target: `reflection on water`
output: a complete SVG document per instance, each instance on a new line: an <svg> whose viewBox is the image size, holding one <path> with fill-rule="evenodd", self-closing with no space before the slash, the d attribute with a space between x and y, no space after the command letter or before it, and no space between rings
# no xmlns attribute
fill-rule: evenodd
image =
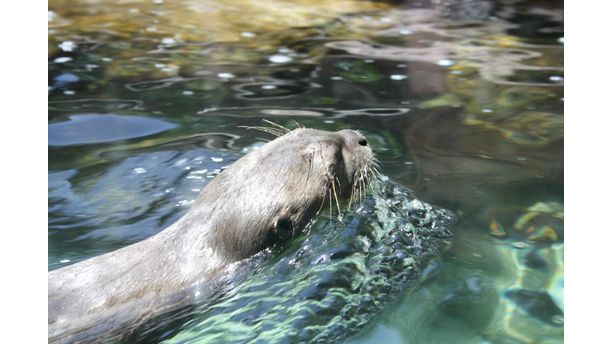
<svg viewBox="0 0 612 344"><path fill-rule="evenodd" d="M453 244L432 276L395 306L387 308L377 322L348 342L459 343L555 343L563 340L563 5L555 1L509 1L463 0L386 2L301 0L297 1L126 1L52 0L49 4L49 270L130 244L160 231L183 214L195 196L218 171L269 138L265 134L238 127L260 125L263 117L291 127L294 119L304 125L329 130L354 127L362 130L381 161L384 174L415 190L419 198L452 210L460 216Z"/></svg>
<svg viewBox="0 0 612 344"><path fill-rule="evenodd" d="M118 141L128 139L147 136L173 128L175 125L160 120L137 116L121 116L110 114L80 114L70 116L68 121L49 124L48 133L49 146L61 146L79 144L87 144Z"/></svg>

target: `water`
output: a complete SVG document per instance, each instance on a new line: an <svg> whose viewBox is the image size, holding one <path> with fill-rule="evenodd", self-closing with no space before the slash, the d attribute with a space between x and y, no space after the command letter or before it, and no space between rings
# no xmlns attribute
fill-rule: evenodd
<svg viewBox="0 0 612 344"><path fill-rule="evenodd" d="M404 292L363 330L345 341L352 343L557 343L563 341L563 6L552 2L517 2L513 6L474 0L390 4L381 2L259 1L116 1L99 2L51 0L49 8L49 270L61 267L141 240L160 231L184 214L197 194L217 172L270 137L238 126L260 125L265 118L291 127L294 119L307 126L330 130L353 128L362 130L382 163L382 171L394 181L414 190L418 199L449 209L459 216L451 247L443 254L436 269L415 288Z"/></svg>

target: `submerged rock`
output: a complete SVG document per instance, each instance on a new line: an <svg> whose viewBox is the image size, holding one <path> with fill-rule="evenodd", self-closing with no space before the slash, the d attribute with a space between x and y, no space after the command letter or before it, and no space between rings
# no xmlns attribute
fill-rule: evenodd
<svg viewBox="0 0 612 344"><path fill-rule="evenodd" d="M506 292L505 295L533 317L538 319L551 325L559 326L563 326L563 312L555 303L548 293L523 289L514 289Z"/></svg>

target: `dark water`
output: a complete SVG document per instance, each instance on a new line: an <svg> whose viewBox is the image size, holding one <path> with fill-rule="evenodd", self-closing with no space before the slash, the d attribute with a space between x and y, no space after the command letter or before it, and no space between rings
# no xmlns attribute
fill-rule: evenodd
<svg viewBox="0 0 612 344"><path fill-rule="evenodd" d="M453 210L461 220L454 229L455 238L435 272L416 289L385 310L370 327L347 341L353 343L557 343L563 340L563 10L555 1L496 3L474 0L434 2L292 1L73 1L51 0L49 11L49 270L134 243L160 231L184 214L197 194L220 169L269 139L265 134L240 128L268 119L292 127L294 119L306 126L330 130L352 128L364 131L382 164L384 175L414 190L418 199Z"/></svg>

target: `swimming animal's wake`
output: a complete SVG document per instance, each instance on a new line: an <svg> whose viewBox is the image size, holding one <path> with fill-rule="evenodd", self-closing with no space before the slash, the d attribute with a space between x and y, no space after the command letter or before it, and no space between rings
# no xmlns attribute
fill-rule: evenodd
<svg viewBox="0 0 612 344"><path fill-rule="evenodd" d="M330 221L329 217L319 216L306 235L292 241L289 247L274 249L281 251L259 264L258 271L239 283L232 292L227 294L214 303L201 306L177 334L166 340L167 343L222 342L242 343L323 342L338 341L356 333L363 328L393 300L415 287L424 276L424 271L449 243L452 236L450 229L456 217L449 211L429 205L414 198L409 190L382 177L372 182L372 187L363 203L342 214L342 219Z"/></svg>

